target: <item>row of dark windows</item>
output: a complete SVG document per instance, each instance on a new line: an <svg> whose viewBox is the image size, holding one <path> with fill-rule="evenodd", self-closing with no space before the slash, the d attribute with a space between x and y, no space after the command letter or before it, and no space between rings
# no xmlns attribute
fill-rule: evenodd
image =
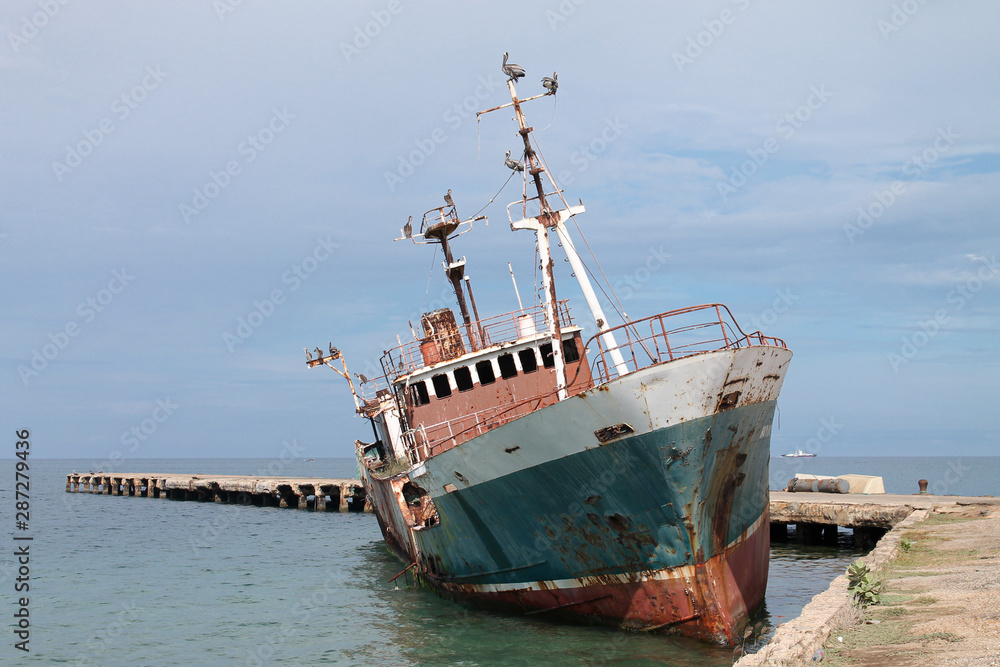
<svg viewBox="0 0 1000 667"><path fill-rule="evenodd" d="M518 372L513 353L506 353L497 357L497 364L502 380L517 377ZM537 371L538 363L534 348L527 348L517 352L522 374L529 374ZM484 360L474 364L480 385L484 386L492 384L497 380L491 360ZM459 392L470 391L475 385L469 366L462 366L453 371L456 386ZM448 398L453 392L447 374L438 374L431 377L434 394L438 399ZM410 385L410 397L413 405L420 406L430 402L429 393L425 381L419 381ZM563 340L564 363L573 363L581 358L575 339ZM544 368L553 368L555 364L551 342L538 347Z"/></svg>

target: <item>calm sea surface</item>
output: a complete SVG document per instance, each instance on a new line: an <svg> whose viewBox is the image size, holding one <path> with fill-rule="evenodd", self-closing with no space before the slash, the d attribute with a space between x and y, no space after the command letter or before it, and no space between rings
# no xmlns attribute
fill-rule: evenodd
<svg viewBox="0 0 1000 667"><path fill-rule="evenodd" d="M31 656L35 662L95 665L211 664L252 665L285 662L298 664L491 665L617 664L632 665L729 665L732 651L685 639L556 624L535 618L514 617L473 610L439 599L433 592L387 583L403 566L385 551L374 516L65 493L65 474L93 466L89 460L31 460L30 585ZM916 492L916 479L925 478L940 492L968 495L1000 494L1000 458L985 458L860 458L772 459L772 488L782 487L795 472L876 474L884 477L887 493ZM789 620L857 555L844 532L839 547L773 546L765 619L773 624ZM259 474L275 461L251 459L146 460L127 461L119 471L221 474ZM0 598L11 615L16 607L13 547L14 461L7 459L0 483L7 527L0 565ZM353 459L322 459L284 464L279 474L290 476L356 477ZM19 656L9 614L0 659Z"/></svg>

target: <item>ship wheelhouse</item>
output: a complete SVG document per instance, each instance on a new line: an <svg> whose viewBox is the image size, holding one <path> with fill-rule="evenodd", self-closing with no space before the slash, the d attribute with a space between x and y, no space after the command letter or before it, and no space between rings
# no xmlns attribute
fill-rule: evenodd
<svg viewBox="0 0 1000 667"><path fill-rule="evenodd" d="M559 390L554 350L550 336L537 330L546 315L540 306L474 323L472 339L462 334L451 311L444 309L423 316L424 338L386 352L382 361L392 385L396 406L408 426L404 436L408 457L415 462L439 454L497 426L557 402ZM581 327L573 325L565 301L560 303L561 347L569 394L575 394L593 387L593 379L584 348Z"/></svg>

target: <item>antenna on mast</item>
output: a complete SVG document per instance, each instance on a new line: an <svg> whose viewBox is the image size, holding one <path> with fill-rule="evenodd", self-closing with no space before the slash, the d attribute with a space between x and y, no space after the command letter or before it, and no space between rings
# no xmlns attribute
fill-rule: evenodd
<svg viewBox="0 0 1000 667"><path fill-rule="evenodd" d="M476 329L481 333L478 337L474 335L473 322L466 301L466 289L475 311L475 306L469 279L465 274L466 261L464 257L456 261L453 255L449 241L472 230L474 223L485 219L488 226L488 216L481 215L462 221L458 216L450 189L445 196L446 205L429 210L424 213L419 232L414 233L412 229L412 215L403 231L403 235L395 241L410 240L415 244L437 243L441 245L445 258L444 267L445 273L453 287L472 350L480 349L483 341L482 330L477 313L476 318Z"/></svg>

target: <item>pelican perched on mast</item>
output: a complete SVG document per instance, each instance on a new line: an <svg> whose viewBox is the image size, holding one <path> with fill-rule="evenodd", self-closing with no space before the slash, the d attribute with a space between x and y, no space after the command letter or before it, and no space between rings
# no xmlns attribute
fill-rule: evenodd
<svg viewBox="0 0 1000 667"><path fill-rule="evenodd" d="M558 76L557 72L554 72L552 77L543 77L541 80L542 86L549 91L549 94L556 94L558 87Z"/></svg>
<svg viewBox="0 0 1000 667"><path fill-rule="evenodd" d="M524 165L519 161L511 158L511 151L507 150L505 158L505 165L512 170L522 172L524 171Z"/></svg>
<svg viewBox="0 0 1000 667"><path fill-rule="evenodd" d="M502 72L509 77L509 79L516 83L518 79L525 76L525 70L520 66L512 63L508 64L508 52L505 52L503 57Z"/></svg>

